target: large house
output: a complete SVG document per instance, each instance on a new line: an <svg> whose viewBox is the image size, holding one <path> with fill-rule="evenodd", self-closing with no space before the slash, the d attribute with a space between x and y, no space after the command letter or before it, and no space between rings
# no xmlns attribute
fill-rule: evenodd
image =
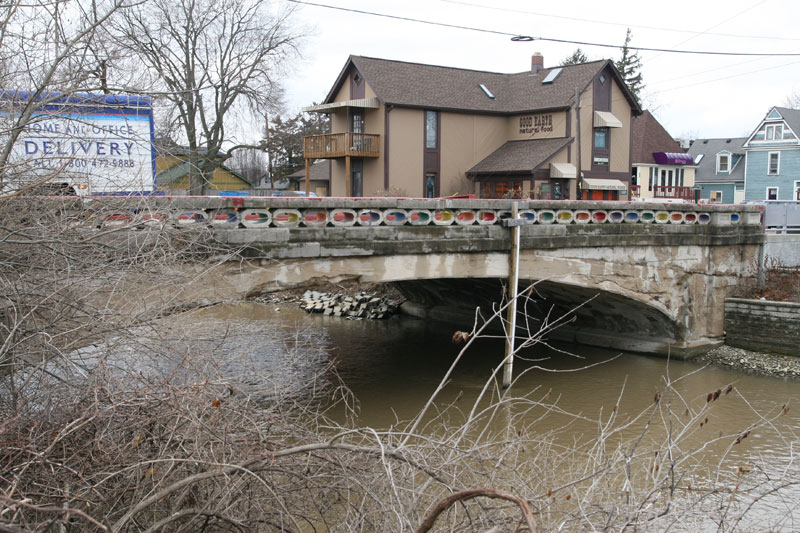
<svg viewBox="0 0 800 533"><path fill-rule="evenodd" d="M329 194L336 196L368 196L392 191L400 195L427 197L472 194L487 198L515 196L549 199L629 199L631 176L631 121L642 110L611 61L606 60L555 68L544 68L541 54L533 55L531 70L514 74L495 73L355 56L350 56L322 104L305 110L331 114L331 134L307 137L303 148L308 172L314 159L331 159Z"/></svg>
<svg viewBox="0 0 800 533"><path fill-rule="evenodd" d="M800 110L778 107L773 107L750 136L742 144L746 157L744 201L777 200L800 200L800 126Z"/></svg>
<svg viewBox="0 0 800 533"><path fill-rule="evenodd" d="M694 158L685 152L648 110L633 119L632 156L633 169L632 174L633 183L632 187L634 199L671 202L672 201L695 201L694 183L695 173Z"/></svg>
<svg viewBox="0 0 800 533"><path fill-rule="evenodd" d="M740 203L744 200L745 156L742 146L746 138L723 138L721 139L698 139L693 141L688 152L693 157L696 166L695 183L700 189L699 199L712 203L723 203L727 204Z"/></svg>

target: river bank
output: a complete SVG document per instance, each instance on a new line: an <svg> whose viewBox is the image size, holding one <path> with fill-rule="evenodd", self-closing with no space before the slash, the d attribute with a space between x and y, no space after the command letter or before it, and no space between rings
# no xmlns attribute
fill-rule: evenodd
<svg viewBox="0 0 800 533"><path fill-rule="evenodd" d="M722 345L696 358L699 361L753 374L800 380L800 357L796 357L769 353L754 352L726 345ZM342 283L317 285L313 286L314 291L352 297L360 293L367 293L398 302L402 302L404 298L396 289L389 284L372 284L366 285L347 281ZM285 304L300 306L303 302L303 297L310 287L304 287L281 291L262 296L258 300L266 303Z"/></svg>
<svg viewBox="0 0 800 533"><path fill-rule="evenodd" d="M755 374L796 379L800 379L800 357L766 353L754 352L725 345L722 345L697 358L696 360Z"/></svg>

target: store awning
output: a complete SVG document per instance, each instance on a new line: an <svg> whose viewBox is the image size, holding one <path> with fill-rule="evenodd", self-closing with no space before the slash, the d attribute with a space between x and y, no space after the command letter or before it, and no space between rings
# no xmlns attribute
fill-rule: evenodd
<svg viewBox="0 0 800 533"><path fill-rule="evenodd" d="M623 123L610 112L600 111L594 111L594 127L600 127L619 128L623 127Z"/></svg>
<svg viewBox="0 0 800 533"><path fill-rule="evenodd" d="M672 165L690 165L694 164L694 159L692 155L686 153L652 152L654 160L657 164Z"/></svg>
<svg viewBox="0 0 800 533"><path fill-rule="evenodd" d="M339 108L349 107L364 108L379 108L379 100L375 97L370 98L366 98L335 102L311 106L302 108L302 112L310 112L329 113Z"/></svg>
<svg viewBox="0 0 800 533"><path fill-rule="evenodd" d="M576 178L577 174L577 170L575 166L571 164L567 163L550 163L550 178Z"/></svg>
<svg viewBox="0 0 800 533"><path fill-rule="evenodd" d="M627 191L627 185L622 181L614 179L590 178L583 178L583 188L589 190L606 190Z"/></svg>

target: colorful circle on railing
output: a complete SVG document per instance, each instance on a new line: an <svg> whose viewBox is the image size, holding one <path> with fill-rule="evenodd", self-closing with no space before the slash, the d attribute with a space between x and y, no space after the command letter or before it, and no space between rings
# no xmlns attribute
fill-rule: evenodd
<svg viewBox="0 0 800 533"><path fill-rule="evenodd" d="M383 219L385 224L394 226L399 225L404 225L408 220L408 214L405 210L399 209L390 209L385 212Z"/></svg>
<svg viewBox="0 0 800 533"><path fill-rule="evenodd" d="M293 209L276 209L273 214L273 225L280 227L295 227L299 225L302 219L302 216L299 210Z"/></svg>
<svg viewBox="0 0 800 533"><path fill-rule="evenodd" d="M409 221L411 225L427 225L431 222L432 218L431 212L427 210L414 209L414 210L409 211Z"/></svg>
<svg viewBox="0 0 800 533"><path fill-rule="evenodd" d="M464 226L473 225L476 220L476 215L475 211L469 210L458 210L455 214L455 219L457 224Z"/></svg>
<svg viewBox="0 0 800 533"><path fill-rule="evenodd" d="M634 210L624 211L624 223L636 223L640 221L641 217L640 213Z"/></svg>
<svg viewBox="0 0 800 533"><path fill-rule="evenodd" d="M684 214L684 223L687 224L695 224L697 221L697 214L692 212L689 212Z"/></svg>
<svg viewBox="0 0 800 533"><path fill-rule="evenodd" d="M711 217L709 213L698 213L697 223L703 225L710 224L711 220Z"/></svg>
<svg viewBox="0 0 800 533"><path fill-rule="evenodd" d="M264 209L246 209L241 214L241 222L246 228L265 227L269 226L272 220L272 217L268 210Z"/></svg>
<svg viewBox="0 0 800 533"><path fill-rule="evenodd" d="M671 212L669 222L672 224L682 224L684 221L684 214L681 212Z"/></svg>
<svg viewBox="0 0 800 533"><path fill-rule="evenodd" d="M366 226L373 226L380 225L383 220L383 212L376 209L364 209L359 212L357 222L359 225Z"/></svg>
<svg viewBox="0 0 800 533"><path fill-rule="evenodd" d="M536 220L541 224L552 224L556 219L556 215L554 211L550 210L541 210L537 212Z"/></svg>
<svg viewBox="0 0 800 533"><path fill-rule="evenodd" d="M116 214L107 215L103 220L102 226L107 228L114 227L119 227L129 225L133 220L133 215L128 213L118 213Z"/></svg>
<svg viewBox="0 0 800 533"><path fill-rule="evenodd" d="M492 210L479 210L477 213L477 221L479 225L490 225L496 223L497 219L497 214Z"/></svg>
<svg viewBox="0 0 800 533"><path fill-rule="evenodd" d="M357 214L355 210L349 209L333 209L330 214L330 220L333 225L339 227L349 227L356 224Z"/></svg>
<svg viewBox="0 0 800 533"><path fill-rule="evenodd" d="M642 223L653 223L655 220L655 214L654 212L649 210L645 210L640 213L640 219Z"/></svg>
<svg viewBox="0 0 800 533"><path fill-rule="evenodd" d="M591 211L592 223L601 224L608 222L608 212L604 210L597 210L595 211Z"/></svg>
<svg viewBox="0 0 800 533"><path fill-rule="evenodd" d="M608 216L608 222L615 224L622 223L624 220L624 212L619 210L610 210Z"/></svg>
<svg viewBox="0 0 800 533"><path fill-rule="evenodd" d="M591 213L585 210L577 210L574 214L574 219L576 223L581 224L586 224L591 222L592 218Z"/></svg>
<svg viewBox="0 0 800 533"><path fill-rule="evenodd" d="M206 213L202 211L190 211L184 212L178 214L176 218L176 222L178 226L186 226L200 224L204 224L206 221Z"/></svg>
<svg viewBox="0 0 800 533"><path fill-rule="evenodd" d="M655 222L658 224L665 224L669 222L670 218L670 216L668 212L664 211L657 211L655 214Z"/></svg>
<svg viewBox="0 0 800 533"><path fill-rule="evenodd" d="M211 212L210 221L212 226L219 227L237 227L239 223L239 216L235 211L229 210L218 210Z"/></svg>
<svg viewBox="0 0 800 533"><path fill-rule="evenodd" d="M435 210L433 214L433 221L435 225L452 225L455 219L453 212L448 210Z"/></svg>
<svg viewBox="0 0 800 533"><path fill-rule="evenodd" d="M162 227L169 222L169 216L165 213L145 213L138 216L138 221L143 225L149 227Z"/></svg>
<svg viewBox="0 0 800 533"><path fill-rule="evenodd" d="M307 209L303 211L303 224L307 227L322 227L327 225L328 219L328 214L326 210L314 209Z"/></svg>

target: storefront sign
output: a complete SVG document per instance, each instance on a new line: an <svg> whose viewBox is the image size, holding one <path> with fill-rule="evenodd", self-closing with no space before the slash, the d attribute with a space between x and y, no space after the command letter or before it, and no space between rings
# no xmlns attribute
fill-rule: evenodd
<svg viewBox="0 0 800 533"><path fill-rule="evenodd" d="M538 115L532 115L519 117L519 134L534 136L540 133L549 133L553 131L553 118L552 114L542 114Z"/></svg>

